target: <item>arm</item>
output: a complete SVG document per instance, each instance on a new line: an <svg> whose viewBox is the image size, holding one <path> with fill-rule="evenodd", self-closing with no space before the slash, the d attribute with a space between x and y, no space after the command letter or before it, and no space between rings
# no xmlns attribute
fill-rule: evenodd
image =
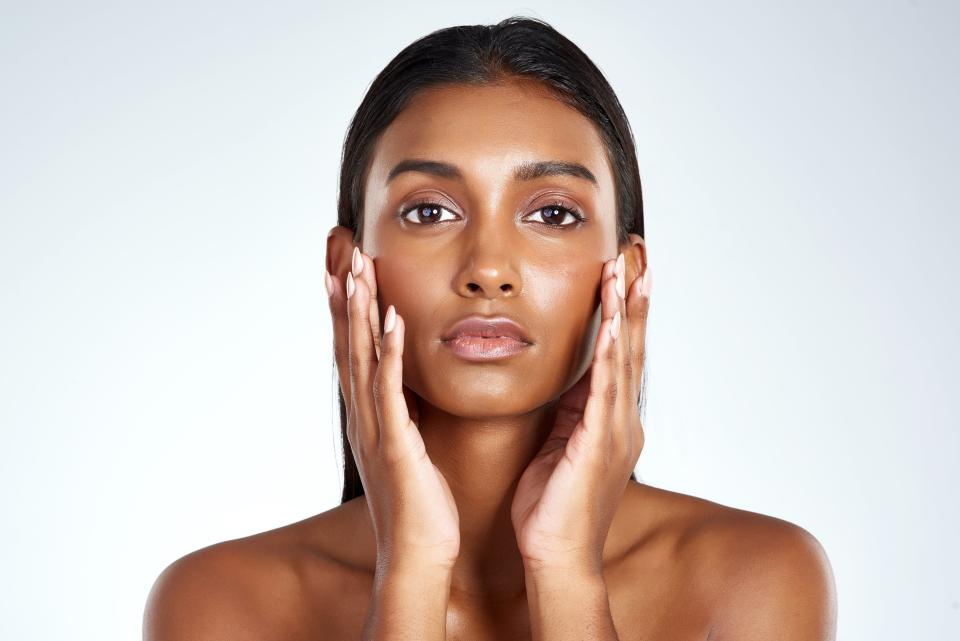
<svg viewBox="0 0 960 641"><path fill-rule="evenodd" d="M601 574L596 572L580 572L570 571L538 572L528 569L526 573L526 585L532 637L533 641L620 641L613 623L605 582Z"/></svg>
<svg viewBox="0 0 960 641"><path fill-rule="evenodd" d="M389 567L381 564L375 575L373 592L362 635L362 641L444 641L446 634L446 616L449 599L452 570L444 568L434 570L426 569L424 565L414 566L408 567Z"/></svg>

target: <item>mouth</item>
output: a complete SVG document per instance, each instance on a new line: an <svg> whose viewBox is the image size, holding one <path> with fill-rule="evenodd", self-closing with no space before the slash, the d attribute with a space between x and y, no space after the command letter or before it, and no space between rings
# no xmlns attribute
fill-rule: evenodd
<svg viewBox="0 0 960 641"><path fill-rule="evenodd" d="M533 343L522 324L504 316L490 317L479 315L472 315L461 319L442 336L441 342L457 356L470 361L486 361L502 359L521 353Z"/></svg>
<svg viewBox="0 0 960 641"><path fill-rule="evenodd" d="M460 335L448 340L444 340L442 344L448 347L455 355L470 361L486 361L506 358L518 354L531 345L511 337L484 337L465 335Z"/></svg>

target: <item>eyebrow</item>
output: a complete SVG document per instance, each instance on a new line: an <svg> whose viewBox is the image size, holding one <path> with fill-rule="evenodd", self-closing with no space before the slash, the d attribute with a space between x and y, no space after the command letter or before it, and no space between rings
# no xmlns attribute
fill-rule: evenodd
<svg viewBox="0 0 960 641"><path fill-rule="evenodd" d="M515 181L530 181L546 176L568 176L577 177L589 181L596 190L598 182L594 174L582 164L571 162L550 160L548 161L529 161L520 163L515 167L513 176ZM463 172L455 165L440 161L421 159L405 159L396 164L389 173L385 182L387 184L402 172L419 172L450 179L463 180Z"/></svg>

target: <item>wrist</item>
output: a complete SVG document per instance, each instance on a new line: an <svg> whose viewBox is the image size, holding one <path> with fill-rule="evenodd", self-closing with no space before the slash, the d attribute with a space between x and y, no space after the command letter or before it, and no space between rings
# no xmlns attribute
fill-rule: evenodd
<svg viewBox="0 0 960 641"><path fill-rule="evenodd" d="M526 592L530 616L532 639L568 640L585 638L584 634L593 639L618 639L611 613L609 595L602 573L590 568L572 566L540 568L526 575Z"/></svg>
<svg viewBox="0 0 960 641"><path fill-rule="evenodd" d="M605 587L605 581L602 572L584 570L564 569L552 569L540 569L536 571L527 571L525 574L528 587L533 587L541 591L552 591L556 588L565 590L574 589L589 589Z"/></svg>
<svg viewBox="0 0 960 641"><path fill-rule="evenodd" d="M394 577L413 576L422 580L433 578L440 580L446 580L452 576L453 564L449 562L412 555L400 555L389 557L378 557L376 571L377 576L389 576Z"/></svg>
<svg viewBox="0 0 960 641"><path fill-rule="evenodd" d="M603 567L602 560L585 559L569 557L549 560L524 558L523 561L525 573L529 576L538 580L547 582L556 580L567 581L574 579L588 581L603 580Z"/></svg>
<svg viewBox="0 0 960 641"><path fill-rule="evenodd" d="M388 562L378 559L370 603L364 625L363 639L377 640L384 639L444 639L452 576L452 571L431 563L420 562L415 558L404 558L402 562L393 561Z"/></svg>

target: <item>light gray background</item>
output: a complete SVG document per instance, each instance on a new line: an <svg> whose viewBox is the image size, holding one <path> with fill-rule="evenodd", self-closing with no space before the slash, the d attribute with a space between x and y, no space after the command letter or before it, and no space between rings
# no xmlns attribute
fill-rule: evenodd
<svg viewBox="0 0 960 641"><path fill-rule="evenodd" d="M650 324L647 441L637 472L646 483L787 519L811 531L827 549L838 582L840 640L960 639L958 476L958 197L960 10L953 2L807 2L790 3L476 3L330 3L286 2L4 3L0 23L0 398L2 523L0 637L7 639L138 639L144 602L156 574L178 557L203 546L297 521L338 504L340 451L332 383L331 327L322 284L325 234L334 223L338 161L347 124L372 78L403 46L434 29L525 14L544 18L582 47L607 75L631 119L639 150L653 284Z"/></svg>

